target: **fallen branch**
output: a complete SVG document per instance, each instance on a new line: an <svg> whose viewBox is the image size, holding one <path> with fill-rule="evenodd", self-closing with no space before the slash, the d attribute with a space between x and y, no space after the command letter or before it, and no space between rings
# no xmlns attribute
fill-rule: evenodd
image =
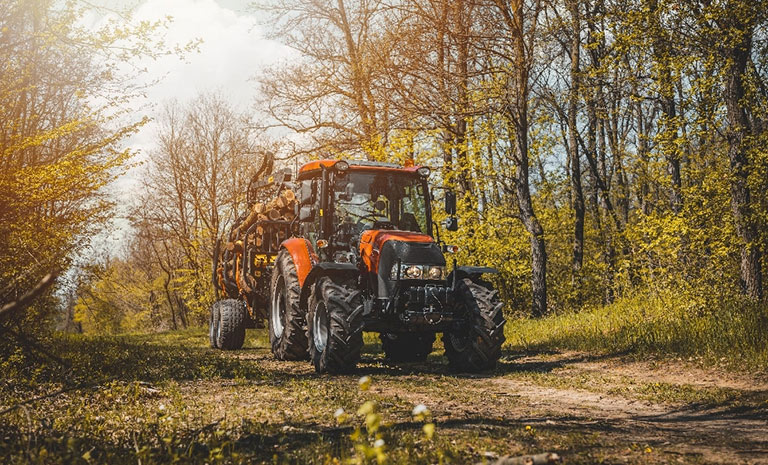
<svg viewBox="0 0 768 465"><path fill-rule="evenodd" d="M35 287L26 293L20 298L18 300L7 303L0 308L0 323L4 322L18 312L29 306L32 302L50 287L54 283L59 271L56 270L49 273L41 279Z"/></svg>

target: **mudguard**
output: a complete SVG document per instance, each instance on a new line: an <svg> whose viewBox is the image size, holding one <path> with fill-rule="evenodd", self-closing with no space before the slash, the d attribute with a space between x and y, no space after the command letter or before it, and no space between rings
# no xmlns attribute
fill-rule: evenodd
<svg viewBox="0 0 768 465"><path fill-rule="evenodd" d="M300 308L306 308L313 286L318 279L323 276L343 276L356 277L359 273L358 267L350 263L321 262L316 264L307 276L301 287L300 304Z"/></svg>
<svg viewBox="0 0 768 465"><path fill-rule="evenodd" d="M290 254L296 269L299 282L299 285L303 287L304 281L312 270L314 266L319 260L308 240L300 238L291 238L284 241L280 247L286 249Z"/></svg>
<svg viewBox="0 0 768 465"><path fill-rule="evenodd" d="M451 286L455 288L455 284L458 279L469 278L473 280L479 278L483 274L497 274L499 273L497 269L490 267L468 266L458 266L449 276L448 281Z"/></svg>

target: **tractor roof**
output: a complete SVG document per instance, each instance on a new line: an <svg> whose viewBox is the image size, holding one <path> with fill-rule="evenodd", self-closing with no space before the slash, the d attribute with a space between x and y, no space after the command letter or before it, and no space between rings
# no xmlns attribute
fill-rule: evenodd
<svg viewBox="0 0 768 465"><path fill-rule="evenodd" d="M348 163L349 167L349 171L371 171L397 173L411 173L416 174L420 166L402 166L397 164L391 163L367 161L330 159L325 159L305 163L299 170L298 179L305 179L320 171L322 167L331 168L341 161Z"/></svg>

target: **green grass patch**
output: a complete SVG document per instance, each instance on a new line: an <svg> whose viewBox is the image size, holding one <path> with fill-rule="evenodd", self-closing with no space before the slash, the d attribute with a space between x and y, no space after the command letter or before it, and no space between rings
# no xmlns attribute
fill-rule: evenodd
<svg viewBox="0 0 768 465"><path fill-rule="evenodd" d="M542 351L558 349L580 350L607 353L696 357L708 363L716 363L740 370L764 371L768 366L768 305L731 299L702 303L685 295L666 293L647 293L621 299L609 306L555 315L540 319L509 320L505 328L506 348L515 351Z"/></svg>
<svg viewBox="0 0 768 465"><path fill-rule="evenodd" d="M69 387L99 385L117 381L127 382L138 381L152 383L171 380L177 381L222 378L263 379L266 372L256 364L244 362L208 347L207 335L199 329L148 335L99 336L85 335L56 334L43 343L49 355L17 349L7 357L0 361L0 370L4 375L0 383L0 400L6 401L24 397L37 390L43 384L65 388Z"/></svg>

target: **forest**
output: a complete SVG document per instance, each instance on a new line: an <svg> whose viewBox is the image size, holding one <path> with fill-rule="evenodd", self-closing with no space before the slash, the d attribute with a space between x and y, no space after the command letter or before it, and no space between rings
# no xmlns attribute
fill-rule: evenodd
<svg viewBox="0 0 768 465"><path fill-rule="evenodd" d="M86 338L160 335L164 345L182 338L212 371L185 365L179 379L219 377L252 380L266 375L214 357L186 338L207 325L215 294L210 280L215 246L246 208L246 188L262 158L273 155L277 167L293 169L308 161L324 158L414 163L432 168L430 185L457 191L459 231L440 231L447 243L459 245L459 261L499 269L492 279L505 305L507 352L536 354L553 349L691 361L723 370L765 375L768 364L768 306L765 281L768 270L768 1L749 0L259 0L252 4L268 37L292 49L291 58L252 72L258 99L238 109L222 90L202 93L190 101L165 101L155 116L132 104L153 83L137 84L139 59L195 54L195 44L168 45L160 38L165 22L133 21L129 10L114 14L95 31L82 20L102 7L78 0L0 0L0 369L7 378L0 383L0 404L22 417L18 404L50 390L105 384L85 375L98 359L82 360L72 344L92 344L96 355L109 340ZM460 463L479 459L456 452L448 442L423 456L399 456L395 462L436 462L443 452ZM130 145L131 137L149 125L155 128L152 149L142 153ZM18 452L0 427L0 456L36 462ZM127 447L138 456L171 460L162 447L144 453L135 438ZM137 188L121 196L113 188L126 175L140 180ZM120 379L118 366L102 367L108 379L146 381L137 373ZM119 351L146 350L145 344L117 338ZM129 399L143 388L128 384L109 388ZM117 228L124 239L121 248L99 239ZM749 402L754 398L726 390L723 399ZM168 448L185 449L189 437L171 439ZM440 188L433 190L435 206L442 201ZM526 431L516 440L528 445ZM215 426L197 433L214 435Z"/></svg>
<svg viewBox="0 0 768 465"><path fill-rule="evenodd" d="M433 168L432 185L458 189L461 228L446 239L461 246L461 260L500 269L497 283L511 316L539 317L620 304L635 299L657 302L673 318L751 319L749 324L764 324L763 288L768 210L766 191L766 14L762 4L751 2L692 2L647 1L543 2L273 2L256 5L269 19L269 33L295 50L301 58L255 72L260 96L252 111L235 109L222 95L205 94L190 102L168 102L157 119L157 138L139 170L142 182L129 207L125 250L87 250L85 259L76 256L108 222L116 199L102 188L137 161L121 142L147 120L119 105L135 90L120 85L128 78L108 71L132 55L170 53L153 47L151 29L162 25L138 25L135 31L115 29L94 37L76 27L77 12L36 1L39 31L25 1L6 11L4 39L8 68L4 73L7 116L3 178L3 288L6 302L18 297L52 269L69 270L67 294L27 312L25 325L41 323L49 310L67 307L58 325L110 333L183 328L205 324L213 295L209 280L214 245L245 207L245 187L264 153L277 154L278 162L289 169L315 158L370 159L402 163L409 158ZM68 62L82 77L53 73ZM283 128L278 138L268 129ZM65 41L55 27L68 32Z"/></svg>

